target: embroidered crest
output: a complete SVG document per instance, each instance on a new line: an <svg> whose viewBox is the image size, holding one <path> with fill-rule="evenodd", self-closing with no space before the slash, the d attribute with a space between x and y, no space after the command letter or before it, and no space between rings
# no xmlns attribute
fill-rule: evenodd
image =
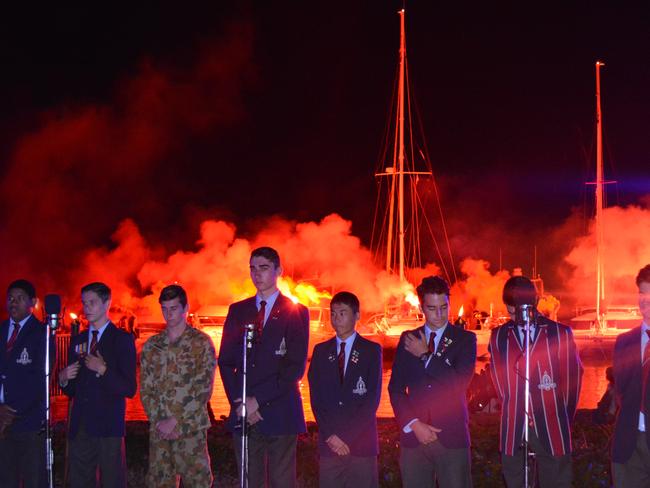
<svg viewBox="0 0 650 488"><path fill-rule="evenodd" d="M365 383L362 378L361 376L360 376L356 384L356 388L352 391L354 395L355 394L360 395L364 395L367 393L367 389Z"/></svg>
<svg viewBox="0 0 650 488"><path fill-rule="evenodd" d="M334 362L336 359L336 355L332 353L328 356L328 360L331 362Z"/></svg>
<svg viewBox="0 0 650 488"><path fill-rule="evenodd" d="M438 348L438 352L437 350L436 355L437 357L441 357L445 352L448 347L452 344L453 340L447 337L442 338L442 343Z"/></svg>
<svg viewBox="0 0 650 488"><path fill-rule="evenodd" d="M18 364L25 365L32 363L32 361L30 358L26 348L24 348L19 357L16 361Z"/></svg>
<svg viewBox="0 0 650 488"><path fill-rule="evenodd" d="M359 360L359 353L357 350L353 350L351 353L350 360L352 363L357 364Z"/></svg>
<svg viewBox="0 0 650 488"><path fill-rule="evenodd" d="M275 351L275 355L280 356L285 356L287 352L286 341L285 343L285 338L283 337L278 349Z"/></svg>
<svg viewBox="0 0 650 488"><path fill-rule="evenodd" d="M555 389L557 385L556 384L552 379L548 373L549 372L545 371L542 377L541 382L537 387L541 390L550 391L551 389Z"/></svg>

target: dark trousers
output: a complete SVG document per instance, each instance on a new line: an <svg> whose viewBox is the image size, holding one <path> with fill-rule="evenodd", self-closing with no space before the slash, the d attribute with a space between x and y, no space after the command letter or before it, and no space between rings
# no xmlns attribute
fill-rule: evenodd
<svg viewBox="0 0 650 488"><path fill-rule="evenodd" d="M69 479L71 488L94 488L98 486L105 488L126 488L126 464L124 442L124 437L99 437L89 436L82 425L74 438L69 439Z"/></svg>
<svg viewBox="0 0 650 488"><path fill-rule="evenodd" d="M631 457L626 463L612 463L612 470L614 485L617 488L643 488L650 487L650 453L646 439L646 433L642 432L637 433L636 445Z"/></svg>
<svg viewBox="0 0 650 488"><path fill-rule="evenodd" d="M351 456L353 455L337 456L321 456L319 464L319 484L320 488L378 488L378 483L377 460L376 456L367 457Z"/></svg>
<svg viewBox="0 0 650 488"><path fill-rule="evenodd" d="M572 476L571 455L555 456L551 455L544 447L532 430L529 434L529 449L535 453L535 461L536 467L531 467L530 476L534 476L536 472L540 488L570 488L572 483ZM524 484L524 453L523 449L517 449L513 456L505 455L502 454L502 462L503 474L507 488L521 488Z"/></svg>
<svg viewBox="0 0 650 488"><path fill-rule="evenodd" d="M7 488L17 488L21 485L25 488L41 488L47 486L45 439L44 433L33 432L17 433L8 432L0 441L0 487Z"/></svg>
<svg viewBox="0 0 650 488"><path fill-rule="evenodd" d="M297 435L268 436L260 434L254 426L249 430L248 443L248 487L253 488L268 486L272 488L291 488L296 487L296 449ZM236 452L238 472L241 460L241 435L234 433L233 438Z"/></svg>
<svg viewBox="0 0 650 488"><path fill-rule="evenodd" d="M432 443L412 448L402 447L400 455L400 468L403 486L407 488L434 488L437 482L440 488L472 488L470 452L469 448L453 449L445 448L438 440Z"/></svg>

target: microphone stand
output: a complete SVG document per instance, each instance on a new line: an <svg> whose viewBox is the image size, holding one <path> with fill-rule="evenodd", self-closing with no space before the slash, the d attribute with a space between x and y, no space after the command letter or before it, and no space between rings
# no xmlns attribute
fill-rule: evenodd
<svg viewBox="0 0 650 488"><path fill-rule="evenodd" d="M525 344L525 379L524 392L525 402L524 411L525 415L524 438L523 446L524 454L524 487L528 488L532 461L536 455L529 450L529 440L530 406L530 360L531 328L534 324L532 318L534 311L533 305L526 304L518 306L518 311L522 319L525 334L524 346Z"/></svg>
<svg viewBox="0 0 650 488"><path fill-rule="evenodd" d="M45 425L46 447L46 465L48 477L48 488L54 488L54 473L53 469L54 463L54 454L52 444L51 427L50 429L51 420L50 395L51 397L50 380L51 373L50 369L51 347L50 341L51 337L55 336L55 332L58 327L59 318L58 314L49 314L46 323L45 363L44 367L45 371Z"/></svg>
<svg viewBox="0 0 650 488"><path fill-rule="evenodd" d="M247 371L248 353L253 344L255 336L255 325L251 323L244 326L244 335L242 355L243 359L242 374L242 405L241 428L241 448L240 471L240 488L248 488L248 438L247 409L246 405L247 391Z"/></svg>

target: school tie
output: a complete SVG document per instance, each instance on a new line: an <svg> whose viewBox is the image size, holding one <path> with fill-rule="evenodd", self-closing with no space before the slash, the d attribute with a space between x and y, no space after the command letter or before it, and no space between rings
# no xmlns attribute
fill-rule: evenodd
<svg viewBox="0 0 650 488"><path fill-rule="evenodd" d="M338 366L339 370L340 382L342 384L344 380L345 364L345 342L341 342L340 345L340 350L338 356Z"/></svg>
<svg viewBox="0 0 650 488"><path fill-rule="evenodd" d="M650 330L646 330L646 335L647 333L649 339L644 349L642 367L643 380L642 385L641 411L645 413L646 408L645 402L647 385L650 373Z"/></svg>
<svg viewBox="0 0 650 488"><path fill-rule="evenodd" d="M265 315L266 301L262 300L260 303L260 308L256 317L255 323L256 327L256 334L258 341L262 334L265 319Z"/></svg>
<svg viewBox="0 0 650 488"><path fill-rule="evenodd" d="M98 331L96 330L92 330L92 337L90 345L90 354L95 354L97 349L98 343Z"/></svg>
<svg viewBox="0 0 650 488"><path fill-rule="evenodd" d="M16 322L13 323L14 327L12 333L7 342L6 349L7 353L11 352L20 330L20 324Z"/></svg>
<svg viewBox="0 0 650 488"><path fill-rule="evenodd" d="M436 350L435 344L436 332L432 331L429 336L428 349L429 354L431 354L435 353L435 348Z"/></svg>

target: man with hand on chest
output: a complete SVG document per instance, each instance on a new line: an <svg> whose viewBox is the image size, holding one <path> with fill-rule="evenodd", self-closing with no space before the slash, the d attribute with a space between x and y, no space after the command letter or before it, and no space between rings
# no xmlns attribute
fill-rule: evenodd
<svg viewBox="0 0 650 488"><path fill-rule="evenodd" d="M133 336L115 326L108 317L111 303L111 289L103 283L95 282L81 288L81 297L84 313L89 323L89 330L76 336L71 341L68 354L68 366L59 372L59 383L65 394L73 401L69 422L68 448L69 458L69 476L71 488L83 488L95 485L98 469L102 488L126 488L126 463L124 446L126 398L132 398L136 391L136 352Z"/></svg>
<svg viewBox="0 0 650 488"><path fill-rule="evenodd" d="M447 488L467 488L472 486L471 476L470 445L466 392L474 372L476 357L476 337L474 333L452 326L449 322L449 286L442 277L432 276L423 279L417 290L421 310L425 319L425 325L413 331L404 332L400 338L388 388L391 402L400 430L400 467L403 485L407 488L434 487L437 481L439 486Z"/></svg>
<svg viewBox="0 0 650 488"><path fill-rule="evenodd" d="M334 338L315 346L308 374L312 409L319 428L319 443L320 461L319 486L326 487L374 488L378 486L377 460L378 448L376 413L380 401L382 377L382 354L380 345L364 338L356 332L355 327L360 315L359 299L352 293L343 291L336 294L330 304L332 326L337 334Z"/></svg>
<svg viewBox="0 0 650 488"><path fill-rule="evenodd" d="M299 382L305 372L309 334L309 315L306 306L296 304L280 293L277 283L282 271L278 251L269 247L261 247L252 251L249 262L250 276L257 291L256 295L231 305L224 326L218 362L222 381L232 409L226 427L232 432L238 462L241 462L241 436L242 406L246 405L246 421L250 427L248 431L248 486L252 488L268 485L272 487L290 488L296 485L296 451L297 435L306 431ZM255 324L255 341L247 356L247 397L242 399L242 377L244 333L246 324Z"/></svg>

